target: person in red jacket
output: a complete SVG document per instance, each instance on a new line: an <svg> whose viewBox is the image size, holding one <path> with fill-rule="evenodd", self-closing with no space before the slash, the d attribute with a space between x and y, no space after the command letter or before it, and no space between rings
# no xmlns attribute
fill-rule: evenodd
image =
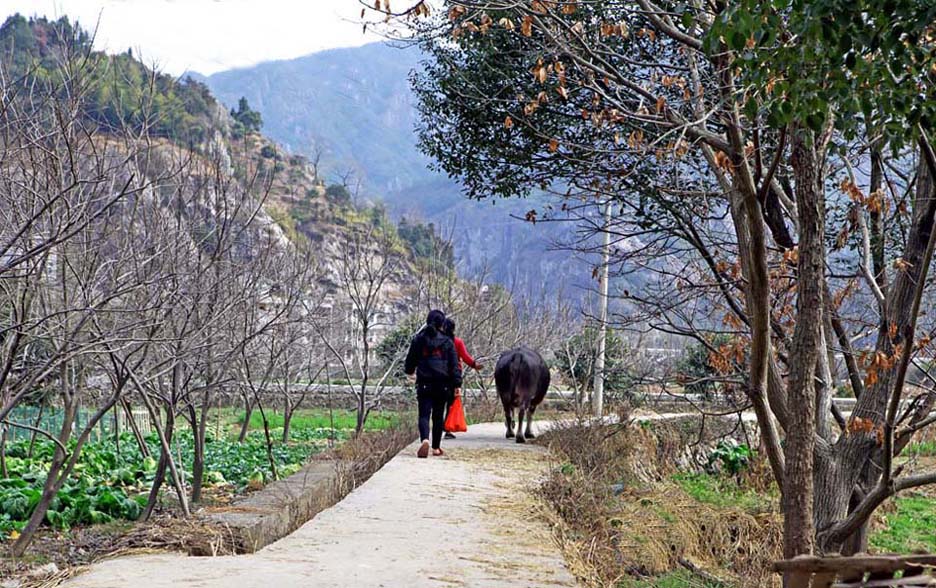
<svg viewBox="0 0 936 588"><path fill-rule="evenodd" d="M471 368L479 371L483 369L483 365L475 360L469 353L463 340L455 335L455 321L446 317L442 330L444 334L453 340L458 360L459 372L463 369L463 364ZM454 401L455 393L449 400L446 407L446 417L447 419L449 409ZM450 439L454 439L455 435L446 431L445 438Z"/></svg>

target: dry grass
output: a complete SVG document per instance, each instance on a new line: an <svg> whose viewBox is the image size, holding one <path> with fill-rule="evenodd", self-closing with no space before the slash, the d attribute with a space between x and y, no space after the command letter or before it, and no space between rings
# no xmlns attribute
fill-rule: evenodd
<svg viewBox="0 0 936 588"><path fill-rule="evenodd" d="M652 577L683 569L691 570L705 582L717 577L734 586L769 586L778 583L768 566L781 554L782 520L776 512L750 512L735 506L711 506L698 502L670 480L678 470L698 461L695 451L706 451L706 437L720 434L715 431L701 435L683 423L656 424L652 427L567 424L548 433L543 440L564 462L551 475L541 489L551 508L553 530L574 574L588 587L616 586L629 577ZM750 474L752 486L765 483L758 464ZM702 438L695 449L691 446Z"/></svg>
<svg viewBox="0 0 936 588"><path fill-rule="evenodd" d="M698 503L679 488L663 486L621 495L609 521L615 532L616 548L629 562L632 571L645 575L660 575L691 562L719 577L731 579L737 585L763 586L776 577L770 571L770 564L781 555L782 518L774 513L751 514L739 508L715 508Z"/></svg>
<svg viewBox="0 0 936 588"><path fill-rule="evenodd" d="M196 517L184 519L166 517L161 519L135 526L130 532L123 537L115 549L103 555L102 559L125 555L161 551L177 551L196 556L208 556L231 555L244 552L245 548L241 543L241 537L228 526Z"/></svg>
<svg viewBox="0 0 936 588"><path fill-rule="evenodd" d="M25 578L18 586L18 588L54 588L84 571L84 567L72 567L64 570L60 570L47 574L42 574Z"/></svg>
<svg viewBox="0 0 936 588"><path fill-rule="evenodd" d="M400 419L396 425L384 430L363 433L347 441L324 457L336 459L336 498L340 499L368 479L385 464L415 439L416 435L412 425L413 419L405 418Z"/></svg>
<svg viewBox="0 0 936 588"><path fill-rule="evenodd" d="M226 555L243 552L237 536L228 527L199 518L179 519L168 513L160 513L148 521L127 525L102 525L76 529L68 533L44 530L32 546L29 558L17 560L10 558L3 560L4 565L0 570L0 579L17 578L22 582L19 588L52 588L81 572L86 566L98 561L124 556L171 551L199 555ZM40 564L54 564L58 567L51 573L43 573Z"/></svg>
<svg viewBox="0 0 936 588"><path fill-rule="evenodd" d="M496 392L488 394L486 397L477 396L466 399L465 404L465 408L466 416L470 424L501 421L504 419L502 406L497 396Z"/></svg>

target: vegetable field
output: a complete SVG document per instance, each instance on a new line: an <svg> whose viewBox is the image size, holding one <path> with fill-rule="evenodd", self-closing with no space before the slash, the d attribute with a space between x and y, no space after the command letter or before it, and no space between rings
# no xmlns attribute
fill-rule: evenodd
<svg viewBox="0 0 936 588"><path fill-rule="evenodd" d="M215 489L214 495L234 495L259 488L268 482L294 474L312 456L350 437L353 432L348 414L324 415L318 411L307 411L297 414L287 443L281 442L282 428L271 427L269 452L259 413L252 416L249 432L243 442L238 442L233 432L244 415L228 411L222 427L211 431L205 445L205 486ZM45 524L64 531L74 526L105 523L116 520L137 520L145 506L147 494L155 477L160 449L158 438L152 433L145 438L149 456L144 454L131 433L125 432L115 436L111 434L92 440L85 445L72 475L53 501L45 519ZM39 501L55 447L54 442L41 437L34 439L23 436L6 444L0 474L0 535L4 539L15 539ZM172 447L186 484L190 484L194 451L191 433L181 429L174 436ZM374 418L372 428L385 428L392 423L392 417ZM269 413L269 425L282 425L282 418ZM321 426L327 422L335 422L336 428ZM271 466L271 457L276 471Z"/></svg>

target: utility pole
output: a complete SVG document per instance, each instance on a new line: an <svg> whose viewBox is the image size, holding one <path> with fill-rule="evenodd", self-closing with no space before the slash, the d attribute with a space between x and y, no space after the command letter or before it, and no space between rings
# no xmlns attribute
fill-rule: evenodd
<svg viewBox="0 0 936 588"><path fill-rule="evenodd" d="M595 362L595 368L593 388L592 405L595 416L601 418L603 414L603 403L605 372L605 360L607 335L610 246L611 206L610 198L604 205L604 216L602 254L602 263L599 276L599 315L600 323L599 327L597 356Z"/></svg>

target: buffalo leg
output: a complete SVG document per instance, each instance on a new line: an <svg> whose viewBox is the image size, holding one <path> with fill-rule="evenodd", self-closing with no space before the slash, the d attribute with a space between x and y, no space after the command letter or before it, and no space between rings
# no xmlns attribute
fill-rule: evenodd
<svg viewBox="0 0 936 588"><path fill-rule="evenodd" d="M535 406L530 406L526 418L526 426L525 437L529 439L535 439L535 436L532 430L533 418L536 408Z"/></svg>
<svg viewBox="0 0 936 588"><path fill-rule="evenodd" d="M523 406L519 407L518 416L516 442L519 443L525 443L524 430L524 417L527 409Z"/></svg>
<svg viewBox="0 0 936 588"><path fill-rule="evenodd" d="M506 434L506 438L512 438L515 436L514 432L513 413L513 409L506 400L503 405L505 416Z"/></svg>

